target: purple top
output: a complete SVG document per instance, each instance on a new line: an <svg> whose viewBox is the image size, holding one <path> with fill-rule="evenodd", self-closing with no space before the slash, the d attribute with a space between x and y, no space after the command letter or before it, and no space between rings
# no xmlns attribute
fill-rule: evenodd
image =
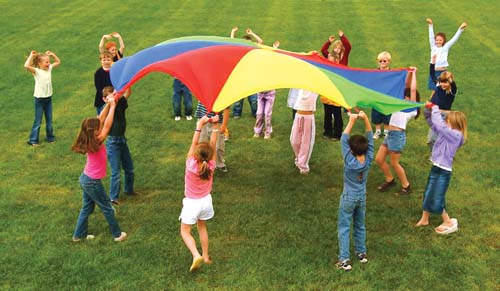
<svg viewBox="0 0 500 291"><path fill-rule="evenodd" d="M434 105L431 112L427 109L423 110L426 120L431 128L438 136L432 150L431 161L437 165L444 169L451 170L454 156L459 147L463 145L464 139L462 132L448 126L442 117L438 106Z"/></svg>

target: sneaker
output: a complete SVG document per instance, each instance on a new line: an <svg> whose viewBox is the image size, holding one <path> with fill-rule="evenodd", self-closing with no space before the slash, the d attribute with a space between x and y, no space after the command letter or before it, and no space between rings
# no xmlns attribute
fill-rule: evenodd
<svg viewBox="0 0 500 291"><path fill-rule="evenodd" d="M33 147L38 147L39 145L39 143L33 143L29 141L28 140L27 145L29 145Z"/></svg>
<svg viewBox="0 0 500 291"><path fill-rule="evenodd" d="M118 206L119 204L120 206L120 202L117 200L111 200L111 203Z"/></svg>
<svg viewBox="0 0 500 291"><path fill-rule="evenodd" d="M127 233L125 232L121 232L120 236L115 238L114 239L115 242L120 242L126 240L127 236Z"/></svg>
<svg viewBox="0 0 500 291"><path fill-rule="evenodd" d="M181 117L179 116L175 116L175 121L180 121L181 119Z"/></svg>
<svg viewBox="0 0 500 291"><path fill-rule="evenodd" d="M234 120L235 119L238 119L242 116L237 115L233 115Z"/></svg>
<svg viewBox="0 0 500 291"><path fill-rule="evenodd" d="M388 136L389 132L388 130L384 130L384 136Z"/></svg>
<svg viewBox="0 0 500 291"><path fill-rule="evenodd" d="M217 167L218 171L219 169L220 171L225 173L229 171L228 170L227 166L222 166L224 167Z"/></svg>
<svg viewBox="0 0 500 291"><path fill-rule="evenodd" d="M57 141L55 140L51 140L47 142L50 144L53 144Z"/></svg>
<svg viewBox="0 0 500 291"><path fill-rule="evenodd" d="M270 139L271 138L271 134L265 134L264 137L264 139Z"/></svg>
<svg viewBox="0 0 500 291"><path fill-rule="evenodd" d="M408 195L412 193L412 191L410 185L406 186L408 187L403 187L396 193L395 194L395 195L400 196Z"/></svg>
<svg viewBox="0 0 500 291"><path fill-rule="evenodd" d="M191 119L192 121L192 116L191 115L187 115L186 118L186 120L190 121Z"/></svg>
<svg viewBox="0 0 500 291"><path fill-rule="evenodd" d="M350 260L348 259L346 259L342 261L339 260L335 265L337 268L345 271L349 271L352 270L352 264Z"/></svg>
<svg viewBox="0 0 500 291"><path fill-rule="evenodd" d="M256 133L252 136L255 138L260 138L260 134Z"/></svg>
<svg viewBox="0 0 500 291"><path fill-rule="evenodd" d="M308 175L309 174L309 170L300 169L300 174L303 175Z"/></svg>
<svg viewBox="0 0 500 291"><path fill-rule="evenodd" d="M93 235L87 235L85 239L88 240L92 240L96 237ZM81 242L82 240L82 238L77 238L73 237L72 240L74 242Z"/></svg>
<svg viewBox="0 0 500 291"><path fill-rule="evenodd" d="M366 253L360 253L358 254L357 255L357 256L359 260L360 263L364 264L368 262L368 259Z"/></svg>
<svg viewBox="0 0 500 291"><path fill-rule="evenodd" d="M380 131L376 131L373 136L374 139L379 139L380 135L381 137L381 132Z"/></svg>

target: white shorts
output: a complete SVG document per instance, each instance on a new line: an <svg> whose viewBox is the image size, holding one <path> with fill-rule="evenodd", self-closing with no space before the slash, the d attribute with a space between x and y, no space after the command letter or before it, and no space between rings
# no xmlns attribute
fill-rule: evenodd
<svg viewBox="0 0 500 291"><path fill-rule="evenodd" d="M179 219L182 223L190 225L194 225L199 220L207 220L211 219L214 215L214 211L212 203L212 197L210 193L208 195L200 199L192 199L187 197L183 199L183 207Z"/></svg>

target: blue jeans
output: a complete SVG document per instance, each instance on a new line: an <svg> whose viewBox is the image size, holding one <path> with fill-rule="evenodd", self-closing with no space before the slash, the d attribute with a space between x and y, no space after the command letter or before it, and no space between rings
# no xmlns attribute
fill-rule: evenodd
<svg viewBox="0 0 500 291"><path fill-rule="evenodd" d="M121 230L115 217L115 212L110 202L107 197L104 187L100 179L93 179L82 173L79 179L82 190L82 205L73 236L74 239L79 238L81 239L86 237L88 233L88 217L94 210L96 204L98 205L106 219L110 228L111 233L114 238L121 236Z"/></svg>
<svg viewBox="0 0 500 291"><path fill-rule="evenodd" d="M119 195L121 182L120 184L121 169L123 166L124 174L124 192L129 193L134 192L134 168L131 155L128 147L126 138L123 136L108 136L106 143L106 150L111 170L110 187L110 195L109 193L110 200L117 200Z"/></svg>
<svg viewBox="0 0 500 291"><path fill-rule="evenodd" d="M366 239L365 217L366 211L366 195L359 195L347 193L341 195L339 207L338 222L338 230L339 252L338 260L350 259L350 230L351 222L353 222L353 235L356 254L367 252L365 243Z"/></svg>
<svg viewBox="0 0 500 291"><path fill-rule="evenodd" d="M235 116L239 116L239 118L242 114L244 99L241 99L233 104L233 108L232 111L233 117ZM251 107L252 114L255 118L256 117L257 107L257 94L254 94L247 97L249 103Z"/></svg>
<svg viewBox="0 0 500 291"><path fill-rule="evenodd" d="M424 192L423 203L423 210L436 214L442 214L444 209L446 209L445 195L448 188L451 177L451 172L438 167L437 166L433 166L429 175L426 187Z"/></svg>
<svg viewBox="0 0 500 291"><path fill-rule="evenodd" d="M35 113L35 117L31 131L29 139L29 143L34 144L39 144L39 134L42 120L42 116L45 115L46 127L46 135L47 141L51 142L55 140L55 137L53 133L52 120L52 104L51 97L45 98L38 98L34 97Z"/></svg>
<svg viewBox="0 0 500 291"><path fill-rule="evenodd" d="M104 104L98 107L96 107L95 106L97 115L98 117L104 108L106 104Z"/></svg>
<svg viewBox="0 0 500 291"><path fill-rule="evenodd" d="M192 115L193 108L192 101L192 95L188 87L185 86L182 82L177 79L174 79L173 86L173 107L175 116L181 116L181 100L183 95L185 97L184 98L185 115L188 116Z"/></svg>

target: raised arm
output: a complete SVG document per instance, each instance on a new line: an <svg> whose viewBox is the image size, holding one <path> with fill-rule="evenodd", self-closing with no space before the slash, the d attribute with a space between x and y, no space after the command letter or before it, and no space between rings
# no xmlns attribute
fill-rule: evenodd
<svg viewBox="0 0 500 291"><path fill-rule="evenodd" d="M56 54L50 51L48 51L47 50L46 55L51 56L54 60L55 61L51 64L52 68L54 68L60 65L61 61L60 60Z"/></svg>
<svg viewBox="0 0 500 291"><path fill-rule="evenodd" d="M346 57L347 58L352 48L352 46L351 44L345 35L343 31L339 31L339 33L340 39L345 49L344 54Z"/></svg>
<svg viewBox="0 0 500 291"><path fill-rule="evenodd" d="M256 40L258 44L263 44L263 39L261 38L250 29L248 29L247 28L246 33L254 37Z"/></svg>
<svg viewBox="0 0 500 291"><path fill-rule="evenodd" d="M35 50L31 51L26 61L25 60L24 68L26 68L30 73L34 74L35 72L35 67L32 66L33 60L33 59L36 55L37 54Z"/></svg>
<svg viewBox="0 0 500 291"><path fill-rule="evenodd" d="M464 31L467 26L467 23L465 22L463 23L462 23L455 34L450 40L445 43L444 47L448 48L448 49L453 45L454 45L461 35L463 31Z"/></svg>
<svg viewBox="0 0 500 291"><path fill-rule="evenodd" d="M121 55L123 55L125 47L125 45L122 37L118 32L114 32L110 35L113 37L117 38L119 43L119 49L118 49Z"/></svg>
<svg viewBox="0 0 500 291"><path fill-rule="evenodd" d="M345 134L350 134L355 123L358 117L358 114L350 113L349 114L349 119L348 123L343 132Z"/></svg>
<svg viewBox="0 0 500 291"><path fill-rule="evenodd" d="M113 123L114 115L116 106L116 102L114 99L112 94L111 94L107 96L106 100L107 106L106 104L105 110L102 111L100 116L99 117L101 124L104 117L105 117L102 127L102 129L99 134L97 138L102 143L106 138L110 130Z"/></svg>
<svg viewBox="0 0 500 291"><path fill-rule="evenodd" d="M365 124L365 131L368 132L372 132L372 129L370 121L368 117L364 111L360 111L358 114L358 117L363 119L363 120Z"/></svg>
<svg viewBox="0 0 500 291"><path fill-rule="evenodd" d="M433 24L432 19L428 18L427 17L426 21L428 24L429 37L429 41L431 49L435 46L435 37L433 29Z"/></svg>
<svg viewBox="0 0 500 291"><path fill-rule="evenodd" d="M321 51L322 55L326 58L328 58L329 50L331 43L335 40L335 36L330 36L326 42L323 45L321 49Z"/></svg>
<svg viewBox="0 0 500 291"><path fill-rule="evenodd" d="M104 34L101 39L99 43L99 52L101 53L105 50L104 47L104 43L106 40L111 38L111 35L107 34Z"/></svg>
<svg viewBox="0 0 500 291"><path fill-rule="evenodd" d="M230 37L233 38L235 37L235 33L238 31L238 27L233 27L230 34Z"/></svg>
<svg viewBox="0 0 500 291"><path fill-rule="evenodd" d="M409 84L410 92L410 100L414 102L416 102L417 83L416 73L417 69L416 67L410 67L410 71L408 73Z"/></svg>

